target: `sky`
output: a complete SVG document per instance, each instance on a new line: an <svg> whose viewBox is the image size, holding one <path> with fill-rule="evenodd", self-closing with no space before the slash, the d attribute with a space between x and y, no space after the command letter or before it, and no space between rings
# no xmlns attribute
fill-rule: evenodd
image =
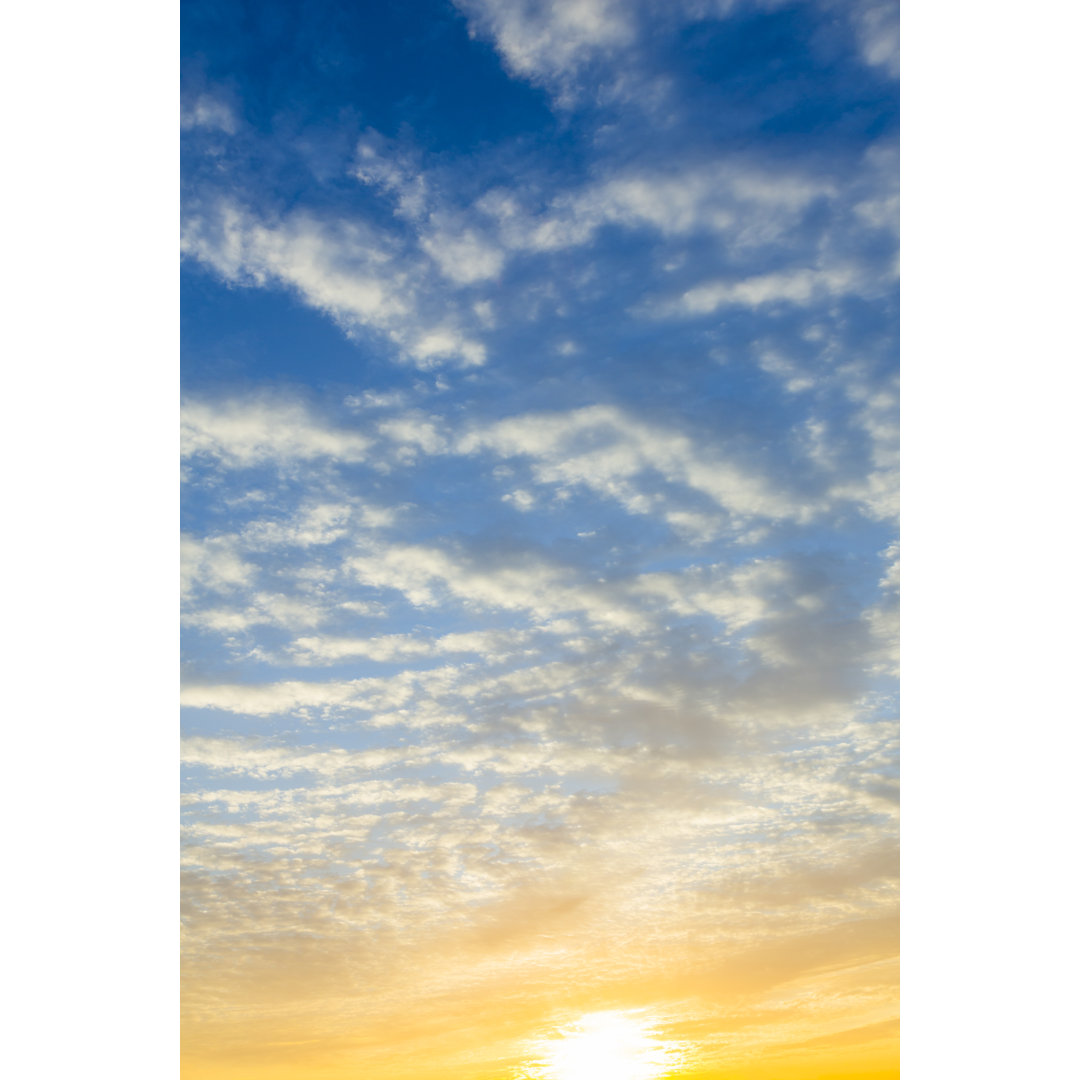
<svg viewBox="0 0 1080 1080"><path fill-rule="evenodd" d="M181 9L182 734L184 1075L192 1080L584 1080L803 1080L897 1077L898 181L898 11L893 3L820 0L405 0L397 4L186 0Z"/></svg>

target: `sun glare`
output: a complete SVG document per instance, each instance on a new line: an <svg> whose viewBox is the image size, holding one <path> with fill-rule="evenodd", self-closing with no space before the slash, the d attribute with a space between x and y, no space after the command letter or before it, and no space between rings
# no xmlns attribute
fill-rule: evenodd
<svg viewBox="0 0 1080 1080"><path fill-rule="evenodd" d="M653 1034L652 1025L629 1013L604 1012L587 1015L554 1038L544 1040L538 1047L538 1055L528 1076L540 1080L657 1080L670 1074L671 1069L678 1065L683 1056L673 1043L663 1041Z"/></svg>

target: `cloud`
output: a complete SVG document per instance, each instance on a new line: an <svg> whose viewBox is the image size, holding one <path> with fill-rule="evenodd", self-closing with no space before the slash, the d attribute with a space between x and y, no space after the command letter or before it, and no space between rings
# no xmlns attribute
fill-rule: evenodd
<svg viewBox="0 0 1080 1080"><path fill-rule="evenodd" d="M536 500L535 495L530 492L523 489L514 489L516 490L502 496L502 501L508 502L520 511L526 512L535 506Z"/></svg>
<svg viewBox="0 0 1080 1080"><path fill-rule="evenodd" d="M520 653L521 647L534 636L528 632L519 630L475 631L450 633L436 638L425 638L407 634L377 635L373 637L355 638L328 636L297 638L290 648L298 663L306 664L335 663L347 658L362 657L381 662L397 662L418 657L460 654L473 654L481 657L487 662L497 662L513 651Z"/></svg>
<svg viewBox="0 0 1080 1080"><path fill-rule="evenodd" d="M436 221L436 231L423 237L421 241L422 248L434 259L444 276L455 283L463 285L497 278L505 262L503 252L468 228L458 231L439 225Z"/></svg>
<svg viewBox="0 0 1080 1080"><path fill-rule="evenodd" d="M828 270L803 270L786 271L733 280L719 280L697 286L687 291L674 303L660 310L692 316L710 314L724 306L744 306L754 308L768 304L789 303L804 307L833 297L865 288L864 279L851 268L837 268Z"/></svg>
<svg viewBox="0 0 1080 1080"><path fill-rule="evenodd" d="M486 349L482 344L464 337L452 326L447 325L432 329L415 338L414 342L409 349L409 354L420 368L429 369L438 366L441 361L457 357L461 367L474 367L483 365L487 358Z"/></svg>
<svg viewBox="0 0 1080 1080"><path fill-rule="evenodd" d="M365 772L397 763L408 757L411 751L391 748L379 748L362 751L349 751L339 747L325 748L275 745L259 739L209 736L188 736L181 741L181 762L187 765L198 766L217 772L246 773L256 777L264 777L309 772L332 777L351 771Z"/></svg>
<svg viewBox="0 0 1080 1080"><path fill-rule="evenodd" d="M856 5L852 17L854 21L863 59L868 65L881 68L893 78L898 78L900 67L900 40L899 5L897 0L885 0L885 2L873 2Z"/></svg>
<svg viewBox="0 0 1080 1080"><path fill-rule="evenodd" d="M775 714L805 720L850 698L862 671L878 665L877 609L869 609L861 620L838 617L838 585L810 561L753 559L739 565L694 566L681 571L654 571L599 584L567 569L533 562L520 577L521 561L502 568L445 553L412 549L365 561L355 569L367 584L402 589L413 603L447 612L449 600L462 600L465 610L525 611L536 627L426 634L322 635L296 638L288 649L294 664L313 665L365 661L403 665L454 656L456 662L403 670L396 674L315 681L287 679L269 683L188 683L181 698L185 705L259 717L293 716L310 722L349 718L373 727L455 728L480 734L508 725L530 736L512 752L473 745L445 752L463 768L532 769L542 760L569 770L602 768L591 751L583 761L553 753L551 742L613 723L643 741L679 735L705 742L721 715L758 722ZM425 559L428 570L405 582L395 576L400 566L413 566ZM710 666L697 669L670 650L673 641ZM579 612L594 628L585 634L573 620L542 617ZM656 717L674 708L679 720L654 729ZM783 673L779 682L765 675L768 670ZM553 702L563 702L557 714L548 712ZM545 750L531 744L545 735ZM584 709L574 720L565 709ZM526 581L541 582L529 594Z"/></svg>
<svg viewBox="0 0 1080 1080"><path fill-rule="evenodd" d="M247 632L255 627L266 626L284 627L294 631L315 627L326 620L330 613L327 606L311 599L267 592L257 592L245 598L246 602L238 606L214 606L202 603L183 613L181 619L183 625L230 635Z"/></svg>
<svg viewBox="0 0 1080 1080"><path fill-rule="evenodd" d="M893 542L881 555L886 561L885 571L879 583L882 595L879 601L868 608L862 615L877 646L869 659L869 670L876 675L886 675L893 678L899 678L900 650L900 551L899 542Z"/></svg>
<svg viewBox="0 0 1080 1080"><path fill-rule="evenodd" d="M883 383L868 383L849 370L846 395L855 408L850 419L850 428L861 436L864 457L862 474L854 478L838 479L829 491L834 497L859 501L866 515L877 520L895 520L899 513L900 490L899 485L899 388L895 378Z"/></svg>
<svg viewBox="0 0 1080 1080"><path fill-rule="evenodd" d="M208 264L231 283L263 285L271 282L296 288L307 301L347 324L352 321L382 325L409 313L409 305L403 296L406 286L400 275L394 276L386 243L372 229L356 221L336 223L333 229L309 214L301 212L275 223L266 223L234 201L223 199L195 213L189 213L183 223L181 252Z"/></svg>
<svg viewBox="0 0 1080 1080"><path fill-rule="evenodd" d="M786 390L790 393L801 393L814 387L814 379L789 358L775 350L766 347L761 350L758 361L761 368L765 371L781 380Z"/></svg>
<svg viewBox="0 0 1080 1080"><path fill-rule="evenodd" d="M237 119L228 105L202 93L191 105L180 109L180 131L190 131L196 127L206 130L223 132L227 135L233 135L237 129Z"/></svg>
<svg viewBox="0 0 1080 1080"><path fill-rule="evenodd" d="M202 539L189 535L182 535L180 545L181 569L181 595L189 595L195 587L200 586L216 592L226 592L251 584L257 569L239 553L232 538L212 538Z"/></svg>
<svg viewBox="0 0 1080 1080"><path fill-rule="evenodd" d="M195 537L186 533L181 539L182 567L183 626L234 636L261 626L281 627L296 631L317 627L333 615L347 610L369 616L381 614L379 604L343 601L329 602L325 590L337 575L340 556L320 553L360 536L377 535L394 521L394 511L357 500L330 502L304 501L293 512L271 517L252 517L232 533ZM261 500L251 504L262 509Z"/></svg>
<svg viewBox="0 0 1080 1080"><path fill-rule="evenodd" d="M181 412L181 452L184 457L205 456L231 468L244 468L262 465L328 459L348 463L364 461L372 440L356 431L330 426L318 418L302 404L294 400L249 398L217 401L190 399L184 402Z"/></svg>
<svg viewBox="0 0 1080 1080"><path fill-rule="evenodd" d="M672 611L679 614L707 613L719 618L729 630L739 630L777 613L776 604L781 595L791 604L790 593L796 582L792 567L779 560L758 559L733 570L722 566L696 567L681 573L658 572L640 576L633 589L643 595L662 598L667 601ZM797 594L804 605L813 603L813 591Z"/></svg>
<svg viewBox="0 0 1080 1080"><path fill-rule="evenodd" d="M734 517L807 520L817 509L810 501L779 490L770 480L735 463L716 448L698 444L686 435L644 422L615 406L595 405L559 413L533 413L511 417L487 426L478 426L461 436L456 447L463 454L491 452L506 460L521 456L535 461L531 472L536 483L566 487L584 487L618 501L631 513L650 513L666 505L666 495L647 491L642 480L655 471L667 484L681 486L704 495Z"/></svg>
<svg viewBox="0 0 1080 1080"><path fill-rule="evenodd" d="M564 103L572 99L578 71L598 57L611 56L632 43L636 35L633 5L609 0L454 0L455 4L470 18L470 34L491 38L508 70L514 74L554 89Z"/></svg>
<svg viewBox="0 0 1080 1080"><path fill-rule="evenodd" d="M202 129L222 132L229 135L235 134L238 129L238 122L232 108L227 102L204 92L181 107L180 127L182 131L189 131L193 129Z"/></svg>
<svg viewBox="0 0 1080 1080"><path fill-rule="evenodd" d="M507 72L549 90L557 107L569 109L585 104L617 102L624 107L653 108L661 116L678 108L679 98L672 85L685 79L685 73L664 63L658 44L667 43L688 27L797 6L798 0L639 0L454 0L455 5L468 17L470 35L492 41ZM830 0L819 0L817 6L829 17L839 8L861 60L895 78L899 71L899 12L896 0L868 0L838 4Z"/></svg>
<svg viewBox="0 0 1080 1080"><path fill-rule="evenodd" d="M324 220L301 210L268 222L229 197L223 196L191 205L184 214L181 253L202 263L233 285L288 288L296 291L307 304L329 315L350 335L369 329L385 336L398 348L401 359L427 369L454 360L467 367L485 363L486 351L438 302L426 304L419 289L426 272L425 264L406 258L395 239L354 218Z"/></svg>
<svg viewBox="0 0 1080 1080"><path fill-rule="evenodd" d="M790 164L754 160L744 155L729 155L703 163L693 158L667 170L624 167L603 178L558 195L546 211L530 212L512 190L495 187L478 200L475 208L498 225L501 242L510 249L531 252L555 251L585 245L606 224L630 229L651 229L666 237L686 237L702 233L728 236L738 250L775 242L784 237L816 200L835 198L839 189L835 181L798 170Z"/></svg>
<svg viewBox="0 0 1080 1080"><path fill-rule="evenodd" d="M336 503L319 503L303 506L294 514L282 519L258 519L245 524L241 534L244 544L250 549L270 548L283 546L305 548L330 544L348 535L352 527L371 528L387 524L393 519L393 512L382 508L340 502Z"/></svg>
<svg viewBox="0 0 1080 1080"><path fill-rule="evenodd" d="M643 626L645 617L622 597L617 587L607 583L586 581L574 568L528 552L504 552L495 560L481 552L453 551L428 545L402 544L394 545L370 545L366 551L347 560L347 570L365 586L398 590L414 607L431 607L450 599L460 601L469 611L507 610L524 612L538 622L569 612L581 612L595 625L632 630Z"/></svg>
<svg viewBox="0 0 1080 1080"><path fill-rule="evenodd" d="M358 689L354 683L314 683L291 680L286 682L250 686L241 684L196 685L186 686L181 693L181 704L192 708L211 708L257 716L268 716L314 708L346 704L356 700Z"/></svg>
<svg viewBox="0 0 1080 1080"><path fill-rule="evenodd" d="M415 219L425 212L429 195L426 178L422 173L414 155L391 151L390 142L374 129L368 129L357 143L352 175L362 183L394 198L396 202L396 214L405 219Z"/></svg>

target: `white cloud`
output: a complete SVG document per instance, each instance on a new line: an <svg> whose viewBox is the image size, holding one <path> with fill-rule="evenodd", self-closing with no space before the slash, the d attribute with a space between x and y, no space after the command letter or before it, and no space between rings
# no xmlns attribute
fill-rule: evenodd
<svg viewBox="0 0 1080 1080"><path fill-rule="evenodd" d="M417 450L430 454L438 454L444 452L449 444L441 418L428 416L415 412L397 415L378 424L379 433L397 444L408 454L410 461Z"/></svg>
<svg viewBox="0 0 1080 1080"><path fill-rule="evenodd" d="M673 304L662 307L661 311L691 315L710 314L723 306L738 306L757 307L768 304L789 303L805 307L837 295L859 290L862 283L854 269L845 267L826 270L803 269L791 271L782 271L740 279L714 281L694 287L686 292Z"/></svg>
<svg viewBox="0 0 1080 1080"><path fill-rule="evenodd" d="M887 230L894 238L899 236L899 148L895 140L885 140L869 147L865 153L859 176L853 185L851 193L853 212L859 224L875 229Z"/></svg>
<svg viewBox="0 0 1080 1080"><path fill-rule="evenodd" d="M200 539L184 533L180 542L181 580L181 594L187 597L197 586L217 592L226 592L250 585L258 568L249 561L245 560L237 547L234 537L219 537Z"/></svg>
<svg viewBox="0 0 1080 1080"><path fill-rule="evenodd" d="M252 398L244 400L211 401L190 399L183 404L181 412L181 452L184 457L201 454L215 458L228 467L247 467L265 464L280 464L324 458L345 462L359 462L366 458L372 440L358 432L331 426L318 418L302 404L294 401Z"/></svg>
<svg viewBox="0 0 1080 1080"><path fill-rule="evenodd" d="M376 392L371 390L367 390L360 394L346 396L343 403L349 408L358 411L366 409L382 409L400 407L406 405L407 395L401 391Z"/></svg>
<svg viewBox="0 0 1080 1080"><path fill-rule="evenodd" d="M412 157L398 153L392 155L386 154L387 140L376 131L369 129L357 144L355 165L352 173L359 181L393 197L396 202L396 214L407 220L416 219L424 213L428 199L427 181Z"/></svg>
<svg viewBox="0 0 1080 1080"><path fill-rule="evenodd" d="M347 569L365 586L396 589L415 607L429 607L453 597L474 610L513 610L526 612L537 622L568 612L583 612L595 625L639 631L648 621L609 584L586 581L571 568L561 566L536 556L505 557L496 565L478 554L458 554L423 545L371 546L366 553L347 559Z"/></svg>
<svg viewBox="0 0 1080 1080"><path fill-rule="evenodd" d="M395 634L361 638L325 636L298 638L289 649L297 662L305 664L334 663L347 658L361 657L381 662L396 662L417 657L462 654L480 655L488 662L495 662L514 649L520 651L523 644L533 638L531 633L519 630L475 631L450 633L433 639L406 634Z"/></svg>
<svg viewBox="0 0 1080 1080"><path fill-rule="evenodd" d="M900 25L899 5L897 0L886 0L882 2L864 3L855 8L853 16L863 59L869 65L882 68L894 78L899 77L900 65Z"/></svg>
<svg viewBox="0 0 1080 1080"><path fill-rule="evenodd" d="M317 626L329 616L328 605L306 597L298 597L261 591L250 595L242 606L234 607L211 606L203 604L182 614L182 624L225 634L243 633L256 626L277 626L296 631Z"/></svg>
<svg viewBox="0 0 1080 1080"><path fill-rule="evenodd" d="M759 353L758 360L759 366L765 371L781 380L786 390L791 393L801 393L814 387L814 380L788 357L774 349L766 348Z"/></svg>
<svg viewBox="0 0 1080 1080"><path fill-rule="evenodd" d="M370 229L356 222L338 221L331 227L306 213L298 213L273 224L266 223L238 204L225 199L199 213L188 213L183 223L181 246L183 254L198 258L233 283L265 285L270 282L294 287L311 304L347 324L354 321L382 326L409 314L410 306L404 294L408 287L400 272L395 274L386 242Z"/></svg>
<svg viewBox="0 0 1080 1080"><path fill-rule="evenodd" d="M205 93L181 106L180 130L189 131L196 128L223 132L227 134L235 134L238 128L236 117L231 107L224 101Z"/></svg>
<svg viewBox="0 0 1080 1080"><path fill-rule="evenodd" d="M732 570L725 567L696 567L682 573L651 573L639 577L633 586L635 593L663 598L674 613L682 615L705 613L715 616L731 631L741 630L791 606L801 596L789 566L781 560L758 559Z"/></svg>
<svg viewBox="0 0 1080 1080"><path fill-rule="evenodd" d="M296 631L317 627L338 611L350 610L363 615L382 615L379 604L347 601L329 602L330 590L339 573L338 555L319 552L343 541L376 534L392 523L395 515L391 509L355 501L304 503L288 516L251 519L234 533L197 538L186 534L182 539L182 596L185 602L182 625L229 635L245 633L258 626L281 627ZM284 582L291 583L292 592L280 591ZM263 649L248 654L268 658ZM277 561L284 555L288 562L284 567ZM212 600L199 592L218 594Z"/></svg>
<svg viewBox="0 0 1080 1080"><path fill-rule="evenodd" d="M420 288L427 267L406 260L393 239L355 220L324 221L300 211L269 224L228 198L185 214L181 242L182 254L206 264L232 284L261 286L274 285L294 289L309 305L330 315L349 334L366 328L384 334L399 348L401 357L425 368L456 359L463 366L476 366L485 363L485 348L447 316L444 304L430 304L435 314L427 318L422 309L429 302Z"/></svg>
<svg viewBox="0 0 1080 1080"><path fill-rule="evenodd" d="M446 666L420 671L404 671L392 676L316 682L292 679L269 683L186 684L181 691L181 704L188 707L216 709L245 715L262 717L292 715L306 718L359 710L378 713L400 708L420 697L433 698L447 694L459 681L461 672L455 667Z"/></svg>
<svg viewBox="0 0 1080 1080"><path fill-rule="evenodd" d="M243 527L241 534L243 543L250 549L290 546L303 548L331 544L347 535L356 516L368 524L371 517L378 521L381 515L364 507L358 509L346 503L322 503L304 507L287 519L266 519L250 522Z"/></svg>
<svg viewBox="0 0 1080 1080"><path fill-rule="evenodd" d="M860 478L838 482L829 491L833 496L860 502L866 515L879 520L896 519L900 508L899 443L899 391L896 385L875 385L848 373L847 396L857 407L851 419L852 426L863 432L869 443L869 469Z"/></svg>
<svg viewBox="0 0 1080 1080"><path fill-rule="evenodd" d="M502 501L511 503L516 509L522 511L527 511L533 508L536 501L535 495L523 489L517 489L502 496Z"/></svg>
<svg viewBox="0 0 1080 1080"><path fill-rule="evenodd" d="M734 157L662 171L623 170L556 198L543 213L531 213L522 206L518 195L506 189L494 188L477 201L476 210L498 224L500 239L508 249L532 252L553 251L583 245L604 225L617 225L630 229L652 228L667 238L706 233L724 235L737 251L780 241L816 199L836 197L839 188L832 180L805 174L783 166Z"/></svg>
<svg viewBox="0 0 1080 1080"><path fill-rule="evenodd" d="M665 519L677 534L695 544L707 543L715 539L723 531L724 521L716 515L712 515L689 511L671 510L664 515Z"/></svg>
<svg viewBox="0 0 1080 1080"><path fill-rule="evenodd" d="M344 682L310 683L292 680L278 683L249 685L243 684L189 685L182 689L180 699L182 705L197 708L211 708L259 716L273 715L309 709L348 704L355 700L357 692L356 684Z"/></svg>
<svg viewBox="0 0 1080 1080"><path fill-rule="evenodd" d="M502 251L467 228L458 232L446 227L439 227L437 231L422 238L421 246L435 261L445 277L457 284L469 284L496 278L502 269L504 256Z"/></svg>
<svg viewBox="0 0 1080 1080"><path fill-rule="evenodd" d="M577 71L598 56L609 55L630 45L635 37L634 13L631 4L614 0L458 0L454 3L470 17L470 34L493 38L505 65L512 73L555 89L563 101L571 100Z"/></svg>
<svg viewBox="0 0 1080 1080"><path fill-rule="evenodd" d="M899 541L895 541L881 554L889 561L884 575L879 584L884 589L899 590L900 584L900 546Z"/></svg>
<svg viewBox="0 0 1080 1080"><path fill-rule="evenodd" d="M455 357L459 358L460 366L471 367L481 366L486 362L487 356L485 346L464 336L453 327L443 326L426 332L416 338L408 350L409 354L421 368L428 369L438 366L438 362Z"/></svg>
<svg viewBox="0 0 1080 1080"><path fill-rule="evenodd" d="M466 454L488 451L506 457L523 456L534 459L533 476L537 483L586 487L619 501L632 513L649 513L661 497L645 493L634 481L653 469L670 484L682 485L703 494L735 516L806 520L816 509L804 501L778 491L764 476L756 475L732 463L715 450L694 443L688 436L640 421L613 406L590 406L566 412L523 414L486 426L477 426L457 440L458 451Z"/></svg>
<svg viewBox="0 0 1080 1080"><path fill-rule="evenodd" d="M862 616L868 627L876 646L868 661L869 670L875 674L884 674L897 679L900 673L900 541L895 541L881 554L887 565L879 584L882 594L878 602L867 609Z"/></svg>
<svg viewBox="0 0 1080 1080"><path fill-rule="evenodd" d="M262 777L278 774L290 775L301 772L312 772L332 776L352 770L367 771L399 762L416 752L399 748L378 748L362 751L349 751L340 748L320 749L314 747L280 746L254 739L193 736L181 740L181 760L184 764L200 766L217 771L241 773Z"/></svg>

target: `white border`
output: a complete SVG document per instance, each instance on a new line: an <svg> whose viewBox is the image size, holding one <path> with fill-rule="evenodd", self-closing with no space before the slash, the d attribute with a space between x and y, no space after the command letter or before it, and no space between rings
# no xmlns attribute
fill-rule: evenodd
<svg viewBox="0 0 1080 1080"><path fill-rule="evenodd" d="M16 1077L105 1075L118 1080L179 1075L176 825L176 672L178 277L176 266L179 54L176 6L132 1L66 3L18 4L5 8L2 71L5 306L3 399L5 701L4 747L6 1071Z"/></svg>
<svg viewBox="0 0 1080 1080"><path fill-rule="evenodd" d="M1076 663L1075 403L1076 391L1077 204L1075 51L1080 14L1063 0L1021 6L983 1L909 0L903 11L903 545L904 720L903 725L903 1071L908 1078L1058 1076L1075 1069L1073 968L1077 960L1074 876L1077 743L1075 700L1066 684Z"/></svg>

